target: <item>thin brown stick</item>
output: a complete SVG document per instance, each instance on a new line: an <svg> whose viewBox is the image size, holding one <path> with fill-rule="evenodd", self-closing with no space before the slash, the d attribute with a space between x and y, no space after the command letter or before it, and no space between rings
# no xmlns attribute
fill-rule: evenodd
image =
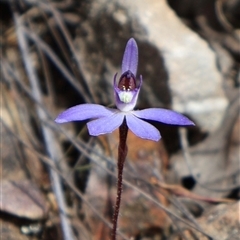
<svg viewBox="0 0 240 240"><path fill-rule="evenodd" d="M26 71L28 75L32 90L33 94L39 102L42 102L41 92L39 86L39 81L32 63L30 55L28 54L29 50L25 37L23 33L23 24L20 17L18 16L17 12L13 10L14 19L16 27L18 40L20 49L22 54L24 63L25 65ZM50 170L50 174L52 182L52 185L60 211L59 211L64 239L69 240L73 240L74 237L69 220L66 213L66 205L60 179L58 174L51 169ZM51 158L56 162L58 158L58 152L56 148L51 143L55 142L53 132L41 123L41 126L45 142L46 149ZM47 119L46 113L37 105L37 114L41 120Z"/></svg>
<svg viewBox="0 0 240 240"><path fill-rule="evenodd" d="M91 100L87 94L86 95L85 91L82 86L81 86L67 69L57 56L47 44L42 40L33 32L32 32L27 28L23 26L22 25L22 30L26 36L36 43L42 50L52 61L58 68L70 83L81 95L85 100L87 102L91 102Z"/></svg>

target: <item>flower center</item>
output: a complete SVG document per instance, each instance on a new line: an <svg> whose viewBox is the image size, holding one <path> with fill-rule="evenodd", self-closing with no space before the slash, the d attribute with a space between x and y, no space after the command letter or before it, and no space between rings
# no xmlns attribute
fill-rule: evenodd
<svg viewBox="0 0 240 240"><path fill-rule="evenodd" d="M123 91L131 91L135 89L136 87L136 82L134 74L129 70L122 74L122 75L119 81L118 88Z"/></svg>

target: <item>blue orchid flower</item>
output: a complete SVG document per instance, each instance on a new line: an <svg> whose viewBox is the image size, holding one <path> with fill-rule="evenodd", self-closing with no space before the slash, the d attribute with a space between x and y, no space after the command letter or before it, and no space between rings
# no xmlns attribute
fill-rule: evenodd
<svg viewBox="0 0 240 240"><path fill-rule="evenodd" d="M74 121L80 121L90 119L96 119L87 123L87 127L90 135L95 136L110 133L119 128L125 119L128 127L135 135L141 138L155 141L159 141L161 137L160 133L157 128L144 120L152 120L167 124L184 126L189 125L195 125L193 122L183 115L177 112L171 110L160 108L150 108L142 110L134 110L136 105L141 86L143 81L141 75L137 82L136 76L138 63L138 49L136 41L132 37L127 43L122 62L122 75L117 83L117 73L114 77L114 88L113 86L115 102L117 109L110 108L96 104L81 104L70 108L61 113L54 121L58 123L64 123Z"/></svg>

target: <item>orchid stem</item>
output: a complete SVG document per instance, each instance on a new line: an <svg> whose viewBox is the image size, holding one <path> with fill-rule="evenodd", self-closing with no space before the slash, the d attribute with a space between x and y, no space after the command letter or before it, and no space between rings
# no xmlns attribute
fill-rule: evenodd
<svg viewBox="0 0 240 240"><path fill-rule="evenodd" d="M118 218L120 207L121 201L122 187L123 169L125 160L127 155L127 151L128 151L126 142L127 138L128 131L128 127L126 123L126 121L125 119L119 129L119 137L118 156L118 169L117 188L117 194L114 212L113 217L113 221L112 219L113 224L112 233L112 240L116 240L116 236L117 228Z"/></svg>

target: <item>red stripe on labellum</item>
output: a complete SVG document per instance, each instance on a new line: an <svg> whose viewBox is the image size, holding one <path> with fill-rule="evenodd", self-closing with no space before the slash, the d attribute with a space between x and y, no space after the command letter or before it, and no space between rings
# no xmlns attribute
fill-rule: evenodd
<svg viewBox="0 0 240 240"><path fill-rule="evenodd" d="M122 74L122 75L119 81L118 88L123 91L130 91L135 89L136 87L136 80L134 75L130 70L126 72Z"/></svg>

